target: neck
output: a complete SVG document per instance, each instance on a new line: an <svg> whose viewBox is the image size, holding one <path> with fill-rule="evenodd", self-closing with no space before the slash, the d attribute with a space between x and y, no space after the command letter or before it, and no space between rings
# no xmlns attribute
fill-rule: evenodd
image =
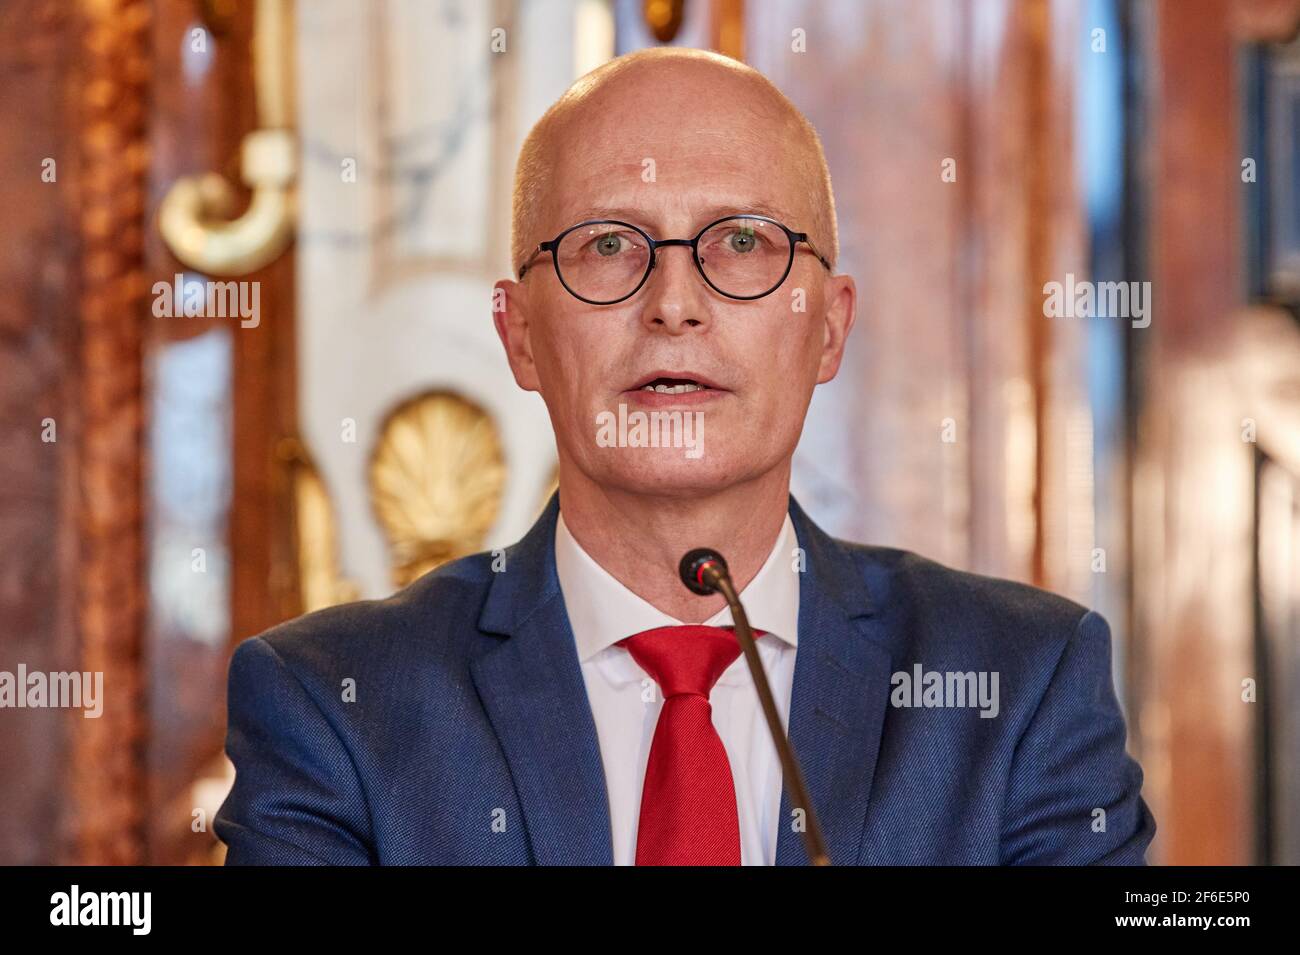
<svg viewBox="0 0 1300 955"><path fill-rule="evenodd" d="M726 605L721 595L697 596L685 588L678 575L679 560L688 550L703 546L717 547L726 559L737 590L742 590L758 573L774 546L788 511L789 463L749 482L702 496L650 496L599 486L562 461L560 471L560 502L565 525L576 541L598 564L630 590L661 611L686 623L701 623Z"/></svg>

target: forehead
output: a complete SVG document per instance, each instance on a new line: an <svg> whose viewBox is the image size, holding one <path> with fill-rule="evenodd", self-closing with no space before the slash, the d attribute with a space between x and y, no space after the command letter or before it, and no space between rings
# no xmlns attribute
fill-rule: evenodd
<svg viewBox="0 0 1300 955"><path fill-rule="evenodd" d="M808 190L789 140L789 131L777 119L748 110L707 108L691 110L669 103L651 104L639 113L614 112L593 102L558 130L552 149L544 216L548 227L557 230L587 218L621 218L654 230L689 231L719 217L741 211L768 215L800 230L808 216Z"/></svg>

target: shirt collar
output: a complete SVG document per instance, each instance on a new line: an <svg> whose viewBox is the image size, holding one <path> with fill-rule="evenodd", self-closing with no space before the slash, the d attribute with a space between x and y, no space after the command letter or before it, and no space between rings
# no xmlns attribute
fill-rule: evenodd
<svg viewBox="0 0 1300 955"><path fill-rule="evenodd" d="M561 512L557 521L555 539L556 570L580 660L586 662L604 649L633 634L658 627L683 625L681 621L667 615L637 595L601 567L578 543L568 531ZM767 560L740 595L752 628L770 633L791 647L797 646L799 578L794 559L798 542L791 519L788 513ZM707 626L725 627L734 624L729 608L725 607L703 623Z"/></svg>

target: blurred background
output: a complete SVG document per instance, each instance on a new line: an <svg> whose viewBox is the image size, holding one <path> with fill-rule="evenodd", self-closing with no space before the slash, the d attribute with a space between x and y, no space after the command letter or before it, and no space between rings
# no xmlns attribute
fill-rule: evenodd
<svg viewBox="0 0 1300 955"><path fill-rule="evenodd" d="M516 390L490 323L491 283L509 272L510 179L528 127L575 78L621 52L662 43L715 49L760 68L808 115L823 137L835 185L843 257L863 296L842 374L817 392L795 464L794 491L813 518L840 537L909 548L954 566L1035 583L1101 611L1114 628L1116 680L1159 829L1152 862L1221 864L1300 863L1300 66L1300 0L110 0L0 0L0 289L0 672L103 672L103 716L52 708L0 708L0 863L211 863L222 859L210 822L232 779L223 751L226 664L235 643L296 614L347 599L381 597L447 559L513 542L529 527L555 483L553 440L541 400ZM1145 290L1145 318L1120 300L1089 310L1070 290L1091 281ZM1054 281L1077 306L1060 315L1046 304Z"/></svg>

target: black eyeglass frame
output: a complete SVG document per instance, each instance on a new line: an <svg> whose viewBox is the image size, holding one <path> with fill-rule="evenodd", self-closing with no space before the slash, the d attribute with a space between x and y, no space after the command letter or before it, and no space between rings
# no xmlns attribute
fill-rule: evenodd
<svg viewBox="0 0 1300 955"><path fill-rule="evenodd" d="M701 276L714 291L733 300L750 301L766 297L780 288L792 269L798 243L804 243L826 269L833 272L831 264L817 249L804 232L795 232L776 219L761 214L733 214L718 219L706 225L692 239L654 239L644 230L632 224L619 220L599 219L582 221L564 230L553 239L539 243L531 256L519 267L518 280L522 281L535 258L543 252L550 252L557 277L567 292L584 303L595 305L609 305L621 303L638 293L647 281L657 264L657 250L664 247L683 246L691 248L692 260ZM632 290L620 298L604 301L589 299L577 293L565 280L556 255L559 244L571 233L584 227L604 224L627 227L644 238L650 253L646 269L641 279ZM785 233L790 243L790 252L786 268L778 281L769 290L756 295L740 296L729 293L718 287L705 272L698 251L699 240L712 228L732 220L762 221L777 226Z"/></svg>

